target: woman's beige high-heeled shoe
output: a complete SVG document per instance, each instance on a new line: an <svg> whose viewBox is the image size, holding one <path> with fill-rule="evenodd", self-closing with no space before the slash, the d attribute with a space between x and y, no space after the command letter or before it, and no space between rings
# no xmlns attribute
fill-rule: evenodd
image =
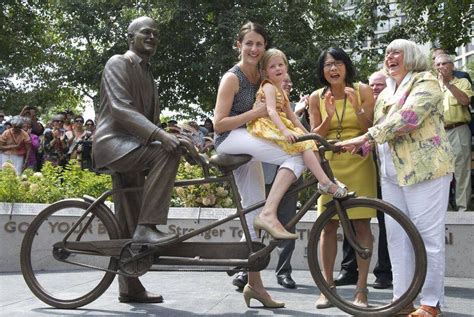
<svg viewBox="0 0 474 317"><path fill-rule="evenodd" d="M268 224L264 222L257 216L258 217L255 217L253 225L255 230L264 230L270 234L274 239L285 240L294 240L298 238L298 235L293 233L288 232L288 231L283 228L283 230L277 230L273 228Z"/></svg>
<svg viewBox="0 0 474 317"><path fill-rule="evenodd" d="M247 307L250 307L250 301L252 298L257 300L267 308L281 308L285 307L285 303L276 301L269 297L270 298L265 298L263 297L258 293L248 284L244 287L243 293L244 299L246 303Z"/></svg>

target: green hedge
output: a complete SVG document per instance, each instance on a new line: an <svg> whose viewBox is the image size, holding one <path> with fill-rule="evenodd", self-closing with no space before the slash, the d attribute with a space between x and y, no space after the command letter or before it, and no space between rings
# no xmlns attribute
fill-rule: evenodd
<svg viewBox="0 0 474 317"><path fill-rule="evenodd" d="M0 171L0 201L4 202L41 203L50 203L67 198L81 197L85 194L97 197L104 191L111 187L111 178L107 175L98 175L88 170L82 170L75 161L71 161L64 169L47 162L40 172L34 172L30 169L25 170L21 176L17 176L12 166L6 163Z"/></svg>
<svg viewBox="0 0 474 317"><path fill-rule="evenodd" d="M76 161L72 160L67 166L63 168L46 163L40 172L34 172L28 168L21 176L17 176L12 165L8 163L4 164L4 168L0 170L0 202L35 203L50 203L67 198L79 198L86 194L98 198L105 190L110 189L112 185L110 175L99 175L88 170L82 170ZM174 188L171 203L171 207L184 207L231 208L235 206L232 200L229 184L210 184L194 185ZM190 179L203 177L202 169L198 166L192 165L183 160L179 166L177 179ZM304 201L309 197L312 190L308 189L300 193L299 198ZM219 175L217 171L211 169L211 175ZM305 176L310 175L306 171Z"/></svg>
<svg viewBox="0 0 474 317"><path fill-rule="evenodd" d="M0 171L0 202L31 203L50 203L67 198L78 198L86 194L97 197L106 190L112 187L110 175L99 175L91 171L82 169L73 159L67 166L63 168L46 163L40 172L34 172L28 168L21 176L17 176L12 165L7 162ZM228 184L204 184L199 185L175 188L173 194L171 205L175 207L234 207ZM203 178L201 167L191 165L183 160L179 167L177 179ZM210 171L215 175L217 171Z"/></svg>

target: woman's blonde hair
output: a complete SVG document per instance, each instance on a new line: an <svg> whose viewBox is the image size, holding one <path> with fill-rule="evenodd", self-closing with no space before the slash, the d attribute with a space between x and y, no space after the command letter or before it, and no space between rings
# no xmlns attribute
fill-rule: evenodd
<svg viewBox="0 0 474 317"><path fill-rule="evenodd" d="M280 50L273 48L266 50L260 62L260 68L262 72L263 73L268 65L269 61L272 57L281 57L287 67L289 66L287 58L285 54Z"/></svg>
<svg viewBox="0 0 474 317"><path fill-rule="evenodd" d="M426 57L423 53L419 47L415 42L404 39L396 39L389 44L386 49L386 55L393 51L398 50L403 51L403 63L405 68L409 71L424 71L428 70L428 65ZM388 70L384 65L384 69L388 74Z"/></svg>

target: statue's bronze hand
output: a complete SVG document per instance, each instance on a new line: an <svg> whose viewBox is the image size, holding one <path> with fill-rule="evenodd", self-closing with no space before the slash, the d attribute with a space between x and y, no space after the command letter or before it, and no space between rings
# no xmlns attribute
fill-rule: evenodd
<svg viewBox="0 0 474 317"><path fill-rule="evenodd" d="M159 141L161 142L164 149L169 152L176 152L179 145L179 141L177 137L175 135L168 133L162 129L158 129L158 130L154 132L154 139Z"/></svg>

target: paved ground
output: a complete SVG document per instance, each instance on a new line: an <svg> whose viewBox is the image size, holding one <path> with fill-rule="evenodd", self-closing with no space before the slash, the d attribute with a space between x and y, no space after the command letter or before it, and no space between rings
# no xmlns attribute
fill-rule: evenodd
<svg viewBox="0 0 474 317"><path fill-rule="evenodd" d="M29 290L20 274L0 274L0 316L68 316L73 315L96 316L233 316L241 315L250 316L348 316L336 308L321 310L314 309L315 299L319 293L308 271L297 271L292 274L298 284L298 288L294 290L286 290L277 284L272 271L266 270L262 274L269 291L275 298L286 302L286 308L273 310L258 308L259 303L251 301L252 308L247 308L241 295L231 284L231 278L224 273L210 272L152 272L141 278L149 290L161 293L165 297L165 302L161 304L122 304L117 301L118 291L116 282L96 301L84 307L74 310L53 309L37 299ZM461 317L474 316L474 279L446 278L446 305L443 316ZM389 297L392 290L375 290L369 287L371 297ZM52 273L48 278L60 285L64 284L60 276ZM84 275L78 275L78 279L84 280Z"/></svg>

